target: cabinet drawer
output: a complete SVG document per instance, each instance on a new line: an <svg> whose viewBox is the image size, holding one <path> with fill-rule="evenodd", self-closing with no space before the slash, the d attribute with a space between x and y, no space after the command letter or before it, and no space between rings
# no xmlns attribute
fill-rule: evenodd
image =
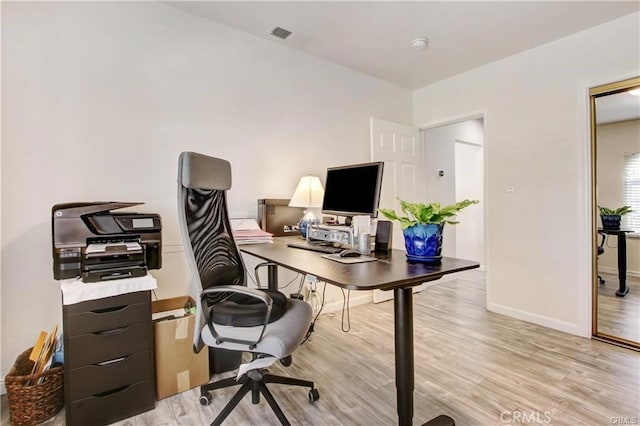
<svg viewBox="0 0 640 426"><path fill-rule="evenodd" d="M69 374L69 398L73 401L145 380L150 378L150 365L149 352L145 351L101 363L70 370L67 374Z"/></svg>
<svg viewBox="0 0 640 426"><path fill-rule="evenodd" d="M140 303L138 304L121 304L106 308L100 308L68 316L67 321L67 332L69 337L106 330L110 330L140 322L148 322L150 318L150 303Z"/></svg>
<svg viewBox="0 0 640 426"><path fill-rule="evenodd" d="M110 360L135 353L149 350L151 340L150 325L148 322L135 324L128 326L105 331L80 335L68 339L69 344L65 350L65 356L68 360L68 369L72 369Z"/></svg>
<svg viewBox="0 0 640 426"><path fill-rule="evenodd" d="M89 425L96 426L109 424L128 417L153 409L155 405L152 382L150 380L146 380L109 392L84 398L80 400L71 402L69 412L65 414L69 417L67 424L76 425Z"/></svg>
<svg viewBox="0 0 640 426"><path fill-rule="evenodd" d="M67 305L62 305L65 309L66 315L71 315L101 309L106 309L124 305L144 303L150 303L150 291L140 291L138 292L127 293L120 295L114 296L93 300Z"/></svg>

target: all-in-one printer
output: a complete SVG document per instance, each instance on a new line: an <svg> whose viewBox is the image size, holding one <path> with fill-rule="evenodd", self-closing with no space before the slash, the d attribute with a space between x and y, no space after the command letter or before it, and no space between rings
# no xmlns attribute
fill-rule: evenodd
<svg viewBox="0 0 640 426"><path fill-rule="evenodd" d="M148 213L111 213L112 210L143 204L139 202L130 203L122 202L79 202L73 203L56 204L52 208L53 273L56 280L82 277L83 282L97 282L116 279L142 276L146 275L148 269L159 269L161 265L161 221L159 215Z"/></svg>

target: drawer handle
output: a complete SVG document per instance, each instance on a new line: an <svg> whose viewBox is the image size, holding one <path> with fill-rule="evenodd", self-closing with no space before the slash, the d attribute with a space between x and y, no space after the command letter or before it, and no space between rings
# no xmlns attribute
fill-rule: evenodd
<svg viewBox="0 0 640 426"><path fill-rule="evenodd" d="M125 309L129 306L127 305L123 305L121 306L111 307L109 308L99 309L91 311L93 313L99 314L113 312L120 311Z"/></svg>
<svg viewBox="0 0 640 426"><path fill-rule="evenodd" d="M95 397L100 398L115 394L125 390L131 386L132 385L127 385L118 388L101 393L93 395Z"/></svg>
<svg viewBox="0 0 640 426"><path fill-rule="evenodd" d="M126 356L102 362L100 362L93 365L97 366L104 366L113 364L121 362L126 360L130 356Z"/></svg>
<svg viewBox="0 0 640 426"><path fill-rule="evenodd" d="M92 334L97 335L104 335L115 334L123 331L127 329L128 327L125 326L125 327L116 328L116 329L101 331L95 332Z"/></svg>

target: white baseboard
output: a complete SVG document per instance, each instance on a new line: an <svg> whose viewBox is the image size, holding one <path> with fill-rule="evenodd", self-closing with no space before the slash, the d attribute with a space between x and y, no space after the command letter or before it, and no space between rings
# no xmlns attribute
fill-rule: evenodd
<svg viewBox="0 0 640 426"><path fill-rule="evenodd" d="M619 274L617 268L611 267L601 266L598 268L601 272L615 275ZM627 270L626 274L629 276L633 277L640 278L640 272Z"/></svg>
<svg viewBox="0 0 640 426"><path fill-rule="evenodd" d="M370 291L365 294L354 297L352 293L349 302L349 306L351 307L362 304L371 303L372 301L372 296ZM323 314L332 312L341 311L343 308L343 301L340 300L329 303L326 303L322 311Z"/></svg>
<svg viewBox="0 0 640 426"><path fill-rule="evenodd" d="M581 336L579 326L576 324L563 321L537 314L516 309L502 305L491 303L487 303L487 309L492 312L508 316L520 320L560 331L574 335Z"/></svg>

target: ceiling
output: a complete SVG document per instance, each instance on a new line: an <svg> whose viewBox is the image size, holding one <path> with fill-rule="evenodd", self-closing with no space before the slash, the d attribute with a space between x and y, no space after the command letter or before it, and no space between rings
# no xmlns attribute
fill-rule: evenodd
<svg viewBox="0 0 640 426"><path fill-rule="evenodd" d="M295 2L273 1L170 1L165 4L309 54L412 90L452 76L640 10L640 1L544 1L530 2L440 1L405 2L397 1L307 1ZM598 124L640 118L640 98L624 94L598 99ZM411 47L411 41L419 36L429 39L426 49L416 50ZM278 26L293 33L284 40L274 37L271 33Z"/></svg>
<svg viewBox="0 0 640 426"><path fill-rule="evenodd" d="M625 91L596 98L596 124L605 124L636 119L640 119L640 96L634 96Z"/></svg>
<svg viewBox="0 0 640 426"><path fill-rule="evenodd" d="M588 28L640 10L640 2L585 1L497 2L472 1L468 2L390 2L306 1L298 2L264 1L209 2L173 1L165 4L255 35L412 90ZM292 35L283 41L269 34L277 26L291 31ZM428 46L422 50L412 49L410 41L417 37L429 38Z"/></svg>

